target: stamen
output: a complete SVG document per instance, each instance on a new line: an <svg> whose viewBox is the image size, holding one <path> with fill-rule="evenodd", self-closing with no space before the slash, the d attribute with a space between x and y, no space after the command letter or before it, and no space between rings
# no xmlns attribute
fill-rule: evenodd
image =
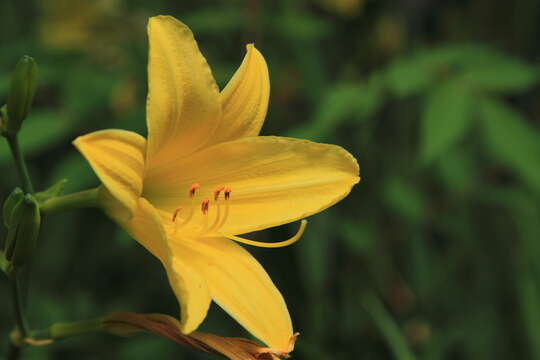
<svg viewBox="0 0 540 360"><path fill-rule="evenodd" d="M183 207L182 206L178 206L175 210L172 217L172 221L175 222L178 215L180 211Z"/></svg>
<svg viewBox="0 0 540 360"><path fill-rule="evenodd" d="M201 210L204 216L205 215L208 213L209 205L209 199L204 199L201 204Z"/></svg>
<svg viewBox="0 0 540 360"><path fill-rule="evenodd" d="M211 202L207 198L203 200L201 204L201 210L203 214L203 226L201 230L201 234L203 234L207 233L208 225L208 218L209 202Z"/></svg>
<svg viewBox="0 0 540 360"><path fill-rule="evenodd" d="M225 188L224 191L225 209L224 214L222 219L218 222L216 218L216 223L212 226L211 230L213 231L221 228L227 220L229 212L229 203L230 195L232 191L230 188ZM218 201L218 212L220 209L220 204Z"/></svg>
<svg viewBox="0 0 540 360"><path fill-rule="evenodd" d="M175 222L176 218L178 217L179 213L183 207L182 206L178 206L175 210L173 214L172 219L175 224L174 230L175 232L180 228L184 227L192 218L194 213L194 205L193 203L196 190L200 187L197 183L191 185L188 191L188 194L190 198L189 211L188 215L187 216L182 222L178 223Z"/></svg>
<svg viewBox="0 0 540 360"><path fill-rule="evenodd" d="M213 223L208 230L208 232L211 232L215 230L220 221L221 213L221 202L219 198L220 193L224 190L224 189L223 185L215 190L214 191L214 199L216 206L216 214L215 219Z"/></svg>
<svg viewBox="0 0 540 360"><path fill-rule="evenodd" d="M200 185L196 183L195 183L190 186L188 193L191 198L194 197L196 190L200 188Z"/></svg>
<svg viewBox="0 0 540 360"><path fill-rule="evenodd" d="M243 238L238 236L230 235L225 235L225 237L238 242L245 244L259 247L270 248L275 248L284 247L292 244L299 240L303 234L305 230L307 223L305 219L301 221L300 227L298 231L294 236L287 240L280 242L272 243L268 243L251 240Z"/></svg>
<svg viewBox="0 0 540 360"><path fill-rule="evenodd" d="M225 188L226 187L222 186L214 190L214 201L217 201L220 194Z"/></svg>

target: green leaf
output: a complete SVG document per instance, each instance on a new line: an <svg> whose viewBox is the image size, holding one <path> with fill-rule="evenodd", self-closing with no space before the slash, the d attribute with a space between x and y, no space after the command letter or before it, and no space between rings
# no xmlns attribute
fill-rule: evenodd
<svg viewBox="0 0 540 360"><path fill-rule="evenodd" d="M290 132L290 136L318 140L327 139L329 134L334 133L337 127L344 121L352 118L363 120L371 116L380 106L382 99L382 89L381 82L376 79L374 79L367 84L355 83L346 83L338 84L328 89L315 112L314 118L306 125L295 129Z"/></svg>
<svg viewBox="0 0 540 360"><path fill-rule="evenodd" d="M482 126L487 148L491 155L502 164L513 170L523 181L534 189L540 192L540 134L538 130L530 125L520 114L505 104L501 102L491 99L483 99L480 105Z"/></svg>
<svg viewBox="0 0 540 360"><path fill-rule="evenodd" d="M483 91L503 93L510 93L522 91L528 89L538 81L538 72L537 68L512 58L499 56L487 62L474 66L468 67L463 74L465 80L474 88Z"/></svg>
<svg viewBox="0 0 540 360"><path fill-rule="evenodd" d="M307 13L300 13L294 12L292 13L286 13L281 16L275 18L272 24L274 25L275 31L281 35L285 39L291 39L303 41L312 41L327 37L334 30L330 23L323 18L310 15Z"/></svg>
<svg viewBox="0 0 540 360"><path fill-rule="evenodd" d="M388 86L397 96L404 97L418 93L424 90L430 86L434 78L433 73L426 66L426 64L421 57L421 54L418 54L408 57L399 58L389 65L386 72L386 77Z"/></svg>
<svg viewBox="0 0 540 360"><path fill-rule="evenodd" d="M538 81L538 69L534 66L525 63L484 45L476 44L452 44L431 49L421 49L407 56L398 58L387 67L386 74L389 88L398 96L407 96L416 94L426 90L440 78L462 72L466 81L473 85L475 89L498 92L512 92L524 90Z"/></svg>
<svg viewBox="0 0 540 360"><path fill-rule="evenodd" d="M423 217L427 207L426 202L421 191L401 178L395 177L391 177L385 182L383 190L383 199L390 208L402 217L411 222L419 222Z"/></svg>
<svg viewBox="0 0 540 360"><path fill-rule="evenodd" d="M391 91L401 97L413 95L428 89L432 85L436 83L437 79L446 74L471 47L475 48L474 46L460 45L449 45L428 49L419 49L409 55L398 57L386 68L386 80Z"/></svg>
<svg viewBox="0 0 540 360"><path fill-rule="evenodd" d="M433 161L440 157L463 138L472 123L472 114L473 96L469 93L468 89L463 83L456 81L450 81L441 85L428 95L422 117L422 127L420 143L420 158L423 163L428 163Z"/></svg>
<svg viewBox="0 0 540 360"><path fill-rule="evenodd" d="M437 163L438 173L441 179L444 183L447 189L456 193L461 193L469 191L473 191L477 183L478 175L477 173L479 168L475 162L476 158L471 156L469 149L457 148L447 154L446 153L444 160Z"/></svg>

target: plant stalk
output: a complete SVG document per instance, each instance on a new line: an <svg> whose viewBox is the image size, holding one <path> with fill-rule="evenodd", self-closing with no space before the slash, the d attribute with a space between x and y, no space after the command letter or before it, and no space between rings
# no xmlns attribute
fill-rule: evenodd
<svg viewBox="0 0 540 360"><path fill-rule="evenodd" d="M20 283L17 272L16 274L15 272L10 280L13 305L16 319L17 327L21 334L23 338L27 336L29 332L28 323L25 315Z"/></svg>
<svg viewBox="0 0 540 360"><path fill-rule="evenodd" d="M27 168L23 155L22 151L19 145L18 137L15 133L15 135L6 134L5 137L7 141L15 163L18 174L22 184L23 189L25 193L29 193L34 194L34 189Z"/></svg>
<svg viewBox="0 0 540 360"><path fill-rule="evenodd" d="M36 341L45 340L58 340L66 338L100 332L104 330L103 319L99 318L97 319L83 320L83 321L64 323L56 323L47 328L39 330L33 331L30 333L30 337Z"/></svg>
<svg viewBox="0 0 540 360"><path fill-rule="evenodd" d="M87 207L99 207L98 202L99 188L95 188L71 194L51 198L43 202L40 206L41 214L46 215L56 214L75 209Z"/></svg>

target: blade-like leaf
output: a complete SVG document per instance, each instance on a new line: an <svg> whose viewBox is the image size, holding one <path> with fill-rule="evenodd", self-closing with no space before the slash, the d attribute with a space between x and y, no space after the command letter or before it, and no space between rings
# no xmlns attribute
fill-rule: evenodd
<svg viewBox="0 0 540 360"><path fill-rule="evenodd" d="M439 86L429 95L423 111L422 120L422 127L420 143L420 158L423 163L428 163L440 157L448 150L463 138L472 123L472 101L473 97L469 94L468 89L464 84L458 81L450 81Z"/></svg>
<svg viewBox="0 0 540 360"><path fill-rule="evenodd" d="M511 93L526 90L537 82L538 78L538 73L537 68L512 58L499 56L498 58L488 62L474 66L467 67L463 75L468 83L474 88L482 91L504 93Z"/></svg>
<svg viewBox="0 0 540 360"><path fill-rule="evenodd" d="M291 136L305 138L312 140L324 140L336 131L336 128L343 122L350 119L361 121L370 117L377 111L382 101L382 84L380 76L373 76L370 81L364 84L360 83L346 83L338 84L328 89L316 109L314 118L305 125L294 129L288 134Z"/></svg>
<svg viewBox="0 0 540 360"><path fill-rule="evenodd" d="M482 122L482 126L487 148L491 155L501 163L510 168L526 183L533 188L540 191L540 135L539 130L534 128L517 112L503 103L492 99L484 99L480 105L480 111Z"/></svg>

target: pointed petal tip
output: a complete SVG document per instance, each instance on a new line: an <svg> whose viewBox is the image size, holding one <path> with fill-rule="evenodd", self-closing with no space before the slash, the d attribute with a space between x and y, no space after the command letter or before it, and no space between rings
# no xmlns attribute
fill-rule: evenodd
<svg viewBox="0 0 540 360"><path fill-rule="evenodd" d="M155 15L157 16L153 16L148 19L148 24L153 23L161 21L172 21L179 22L177 19L169 15Z"/></svg>
<svg viewBox="0 0 540 360"><path fill-rule="evenodd" d="M291 358L290 353L294 351L296 341L300 334L299 332L295 332L289 339L287 348L279 349L270 347L262 348L259 353L260 355L267 354L271 355L275 357L276 356L281 359L286 359Z"/></svg>
<svg viewBox="0 0 540 360"><path fill-rule="evenodd" d="M195 324L181 322L179 326L179 328L182 334L187 335L191 334L193 332L197 329L200 324L197 325Z"/></svg>
<svg viewBox="0 0 540 360"><path fill-rule="evenodd" d="M193 37L191 30L186 24L172 16L168 15L156 15L148 19L147 28L148 33L150 34L153 28L157 27L176 26L180 27L184 31L192 35Z"/></svg>

